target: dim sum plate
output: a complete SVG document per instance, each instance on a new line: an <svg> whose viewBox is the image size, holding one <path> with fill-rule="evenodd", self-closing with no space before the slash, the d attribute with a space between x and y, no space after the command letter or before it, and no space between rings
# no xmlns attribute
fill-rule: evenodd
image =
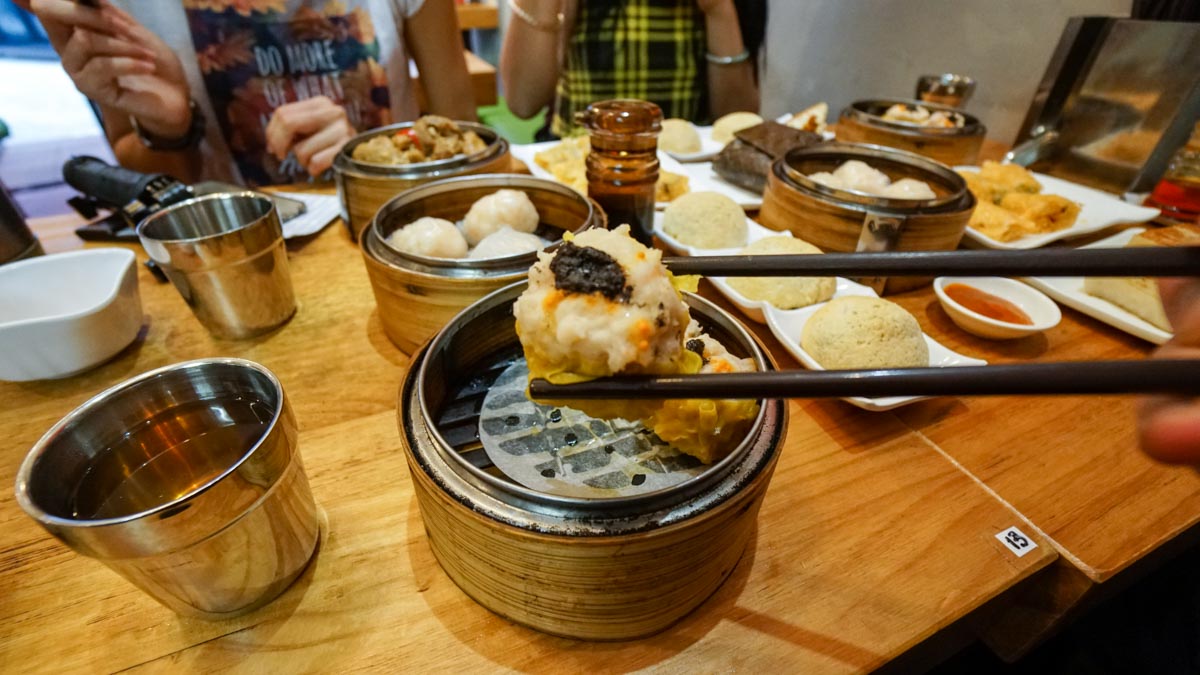
<svg viewBox="0 0 1200 675"><path fill-rule="evenodd" d="M740 294L729 285L725 277L707 277L709 281L747 317L759 323L766 324L764 310L769 304L763 301L751 300ZM677 254L690 256L721 255L738 255L742 247L719 249L705 249L683 244L664 232L662 226L663 214L656 213L654 223L655 235L670 249ZM792 233L785 231L781 232L769 229L747 217L748 235L746 245L767 237L776 236L792 237Z"/></svg>
<svg viewBox="0 0 1200 675"><path fill-rule="evenodd" d="M825 303L810 306L793 310L781 310L769 305L765 309L766 322L772 332L788 351L809 370L825 370L800 344L800 337L806 323ZM986 365L986 361L965 356L942 345L927 334L922 334L928 347L931 367L981 366ZM928 398L912 396L902 397L897 396L876 398L850 397L842 400L868 411L885 411ZM855 295L873 297L877 295L872 288L838 277L834 298Z"/></svg>
<svg viewBox="0 0 1200 675"><path fill-rule="evenodd" d="M744 209L755 210L761 208L763 200L763 195L740 187L726 181L715 172L711 161L685 164L679 164L679 170L673 169L668 170L686 175L689 180L689 191L694 192L706 191L719 193L729 197Z"/></svg>
<svg viewBox="0 0 1200 675"><path fill-rule="evenodd" d="M658 156L661 170L686 176L689 182L689 192L708 191L716 192L728 196L745 209L758 209L762 203L762 195L752 192L731 184L718 177L712 168L711 162L701 162L682 164L667 153L659 151ZM536 163L535 154L555 146L561 141L549 141L538 143L519 145L511 145L510 150L511 154L526 164L533 175L544 178L555 180L554 175ZM657 202L656 207L663 210L669 202Z"/></svg>
<svg viewBox="0 0 1200 675"><path fill-rule="evenodd" d="M1060 303L1125 332L1155 344L1163 344L1171 339L1172 334L1108 301L1084 292L1084 277L1022 278L1026 283L1043 292ZM1144 232L1145 228L1132 228L1080 248L1112 248L1123 247L1137 234Z"/></svg>
<svg viewBox="0 0 1200 675"><path fill-rule="evenodd" d="M671 157L682 163L689 163L710 161L723 149L725 145L712 139L712 125L704 126L693 125L701 139L701 150L689 153L667 152Z"/></svg>
<svg viewBox="0 0 1200 675"><path fill-rule="evenodd" d="M1077 220L1071 227L1053 232L1026 236L1010 242L997 241L970 227L965 230L966 238L975 244L988 248L1004 250L1026 250L1040 247L1055 241L1094 233L1122 223L1135 223L1148 221L1161 214L1158 209L1131 204L1111 194L1049 175L1035 173L1033 174L1042 185L1044 194L1060 195L1081 205ZM980 167L971 166L955 166L955 171L977 173Z"/></svg>

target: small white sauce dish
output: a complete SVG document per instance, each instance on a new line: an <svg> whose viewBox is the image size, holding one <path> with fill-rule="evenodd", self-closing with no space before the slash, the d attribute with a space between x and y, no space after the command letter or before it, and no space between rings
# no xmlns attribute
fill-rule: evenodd
<svg viewBox="0 0 1200 675"><path fill-rule="evenodd" d="M940 277L934 280L933 287L942 307L956 325L968 332L983 338L999 340L1021 338L1047 330L1057 325L1061 319L1061 311L1056 303L1043 293L1019 281L1000 277ZM1000 321L970 310L946 295L945 288L956 283L969 286L1012 303L1025 313L1034 323L1027 325Z"/></svg>
<svg viewBox="0 0 1200 675"><path fill-rule="evenodd" d="M135 339L144 321L137 280L136 257L132 251L120 247L79 251L39 257L0 266L0 380L17 382L67 377L92 368L117 354Z"/></svg>

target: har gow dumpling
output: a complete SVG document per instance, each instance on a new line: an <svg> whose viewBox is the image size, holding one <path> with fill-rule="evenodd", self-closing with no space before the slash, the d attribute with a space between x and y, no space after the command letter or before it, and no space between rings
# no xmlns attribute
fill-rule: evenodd
<svg viewBox="0 0 1200 675"><path fill-rule="evenodd" d="M922 181L911 178L904 178L893 183L885 188L881 194L886 197L902 199L927 200L936 198L936 194L928 184Z"/></svg>
<svg viewBox="0 0 1200 675"><path fill-rule="evenodd" d="M859 160L850 160L840 165L832 174L841 181L843 187L871 194L878 194L889 185L890 181L887 175L880 171Z"/></svg>
<svg viewBox="0 0 1200 675"><path fill-rule="evenodd" d="M544 246L544 242L536 235L529 233L516 231L507 226L488 235L474 248L470 251L469 258L476 259L497 258L540 250Z"/></svg>
<svg viewBox="0 0 1200 675"><path fill-rule="evenodd" d="M507 226L516 232L533 233L537 228L540 218L532 202L524 192L511 189L501 189L494 193L481 198L472 205L464 219L462 230L468 244L473 246L478 244L487 236Z"/></svg>
<svg viewBox="0 0 1200 675"><path fill-rule="evenodd" d="M466 257L468 250L467 241L454 223L440 218L425 216L393 232L387 239L388 244L399 251L422 256L455 259Z"/></svg>

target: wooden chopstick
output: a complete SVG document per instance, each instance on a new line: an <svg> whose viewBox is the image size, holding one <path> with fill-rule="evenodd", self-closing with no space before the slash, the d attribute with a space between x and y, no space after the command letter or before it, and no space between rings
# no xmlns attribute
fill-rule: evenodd
<svg viewBox="0 0 1200 675"><path fill-rule="evenodd" d="M819 255L736 255L724 256L664 257L663 261L672 273L711 276L952 276L1061 277L1082 276L1151 277L1200 276L1200 246L1076 249L1056 248L1014 251L921 251L858 253L830 253Z"/></svg>
<svg viewBox="0 0 1200 675"><path fill-rule="evenodd" d="M1200 395L1200 360L1160 360L1055 362L977 366L872 370L818 371L772 371L768 372L666 376L622 376L557 386L539 378L530 382L529 393L535 399L631 399L710 398L721 399L885 397L894 396L980 396L1003 395L1137 394L1156 393L1184 395Z"/></svg>

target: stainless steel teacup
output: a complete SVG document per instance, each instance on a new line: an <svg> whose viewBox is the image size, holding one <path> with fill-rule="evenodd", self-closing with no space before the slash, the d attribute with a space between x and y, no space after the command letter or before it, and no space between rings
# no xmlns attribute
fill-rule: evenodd
<svg viewBox="0 0 1200 675"><path fill-rule="evenodd" d="M214 335L224 338L247 338L265 333L287 321L297 309L290 277L280 219L272 201L253 192L214 194L181 202L148 217L137 228L138 235L147 253L171 280L204 326Z"/></svg>
<svg viewBox="0 0 1200 675"><path fill-rule="evenodd" d="M117 385L92 398L52 427L35 445L22 464L17 477L16 498L22 508L52 534L80 554L100 560L166 606L181 614L211 619L226 618L257 608L274 599L300 575L315 551L320 530L317 512L298 452L296 422L278 379L264 367L246 360L219 358L186 362L157 369Z"/></svg>

